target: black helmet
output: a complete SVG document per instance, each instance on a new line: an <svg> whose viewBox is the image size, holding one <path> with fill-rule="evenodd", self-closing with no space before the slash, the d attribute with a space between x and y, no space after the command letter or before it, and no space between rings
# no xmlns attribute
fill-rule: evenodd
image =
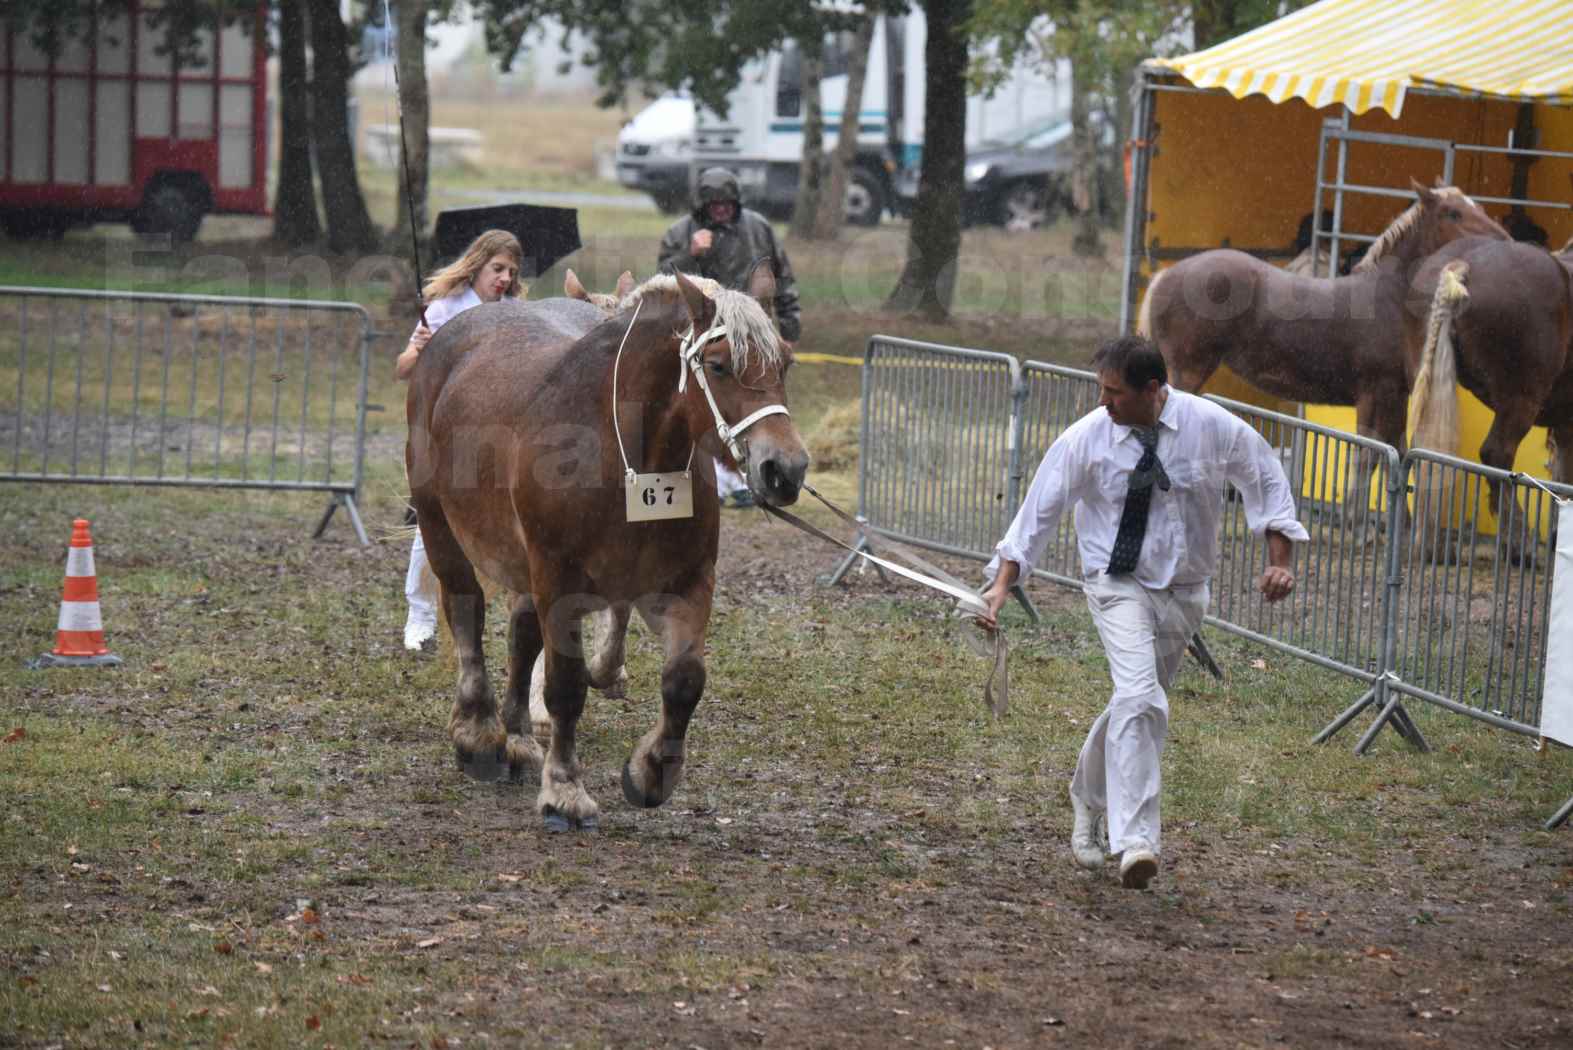
<svg viewBox="0 0 1573 1050"><path fill-rule="evenodd" d="M711 167L700 173L696 186L697 206L701 208L710 203L717 202L740 203L740 191L737 177L728 169L721 167Z"/></svg>

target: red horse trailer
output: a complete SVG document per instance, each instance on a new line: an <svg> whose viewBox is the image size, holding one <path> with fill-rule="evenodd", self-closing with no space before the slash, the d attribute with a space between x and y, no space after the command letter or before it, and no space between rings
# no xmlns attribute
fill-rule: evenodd
<svg viewBox="0 0 1573 1050"><path fill-rule="evenodd" d="M172 54L158 19L158 0L132 0L96 17L84 35L67 40L53 57L34 45L27 28L13 31L0 21L0 225L11 237L58 236L73 225L102 221L128 221L138 233L168 233L177 242L193 238L207 212L267 214L265 0L237 0L217 30L200 30L187 54Z"/></svg>

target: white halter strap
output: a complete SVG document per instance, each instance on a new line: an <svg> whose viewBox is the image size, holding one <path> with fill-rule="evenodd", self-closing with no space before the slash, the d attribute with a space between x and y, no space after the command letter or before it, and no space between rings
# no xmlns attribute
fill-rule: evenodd
<svg viewBox="0 0 1573 1050"><path fill-rule="evenodd" d="M787 408L781 404L767 405L753 412L735 424L728 425L722 416L710 388L703 368L702 351L710 343L727 337L727 330L724 324L716 321L708 330L696 336L692 327L683 338L679 353L687 370L680 370L678 389L680 394L685 392L688 372L692 372L696 383L704 395L714 418L718 436L740 466L746 466L746 458L737 437L761 419L778 414L790 416Z"/></svg>

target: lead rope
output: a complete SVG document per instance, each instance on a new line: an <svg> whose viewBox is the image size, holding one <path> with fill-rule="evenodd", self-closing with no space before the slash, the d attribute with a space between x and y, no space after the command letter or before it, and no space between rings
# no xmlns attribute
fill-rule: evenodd
<svg viewBox="0 0 1573 1050"><path fill-rule="evenodd" d="M625 483L632 483L638 474L632 469L625 452L620 431L617 408L618 377L621 357L628 337L642 307L644 299L640 298L614 358L613 385L611 401L611 411L619 454L625 469ZM690 472L694 454L697 443L691 446L688 462L684 469L685 476Z"/></svg>
<svg viewBox="0 0 1573 1050"><path fill-rule="evenodd" d="M758 504L766 513L904 578L957 599L956 617L969 623L972 617L987 611L979 593L955 577L908 550L877 543L863 525L825 497L806 482L802 487L841 519L857 529L863 542L872 548L878 547L891 555L903 557L922 571L915 571L886 558L859 549L819 529L792 513L765 503ZM983 702L995 718L1002 718L1008 709L1009 691L1008 664L1008 641L1002 627L987 632L992 642L992 654L984 649L984 645L971 632L964 635L969 647L985 658L992 655L993 666L983 688Z"/></svg>

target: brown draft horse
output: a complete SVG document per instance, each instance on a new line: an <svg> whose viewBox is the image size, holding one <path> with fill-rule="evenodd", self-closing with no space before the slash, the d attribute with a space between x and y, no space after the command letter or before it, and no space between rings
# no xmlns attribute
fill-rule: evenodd
<svg viewBox="0 0 1573 1050"><path fill-rule="evenodd" d="M1428 188L1414 181L1418 201L1392 222L1348 277L1324 278L1297 276L1240 251L1221 249L1193 255L1160 272L1152 281L1139 311L1138 329L1154 339L1167 361L1175 387L1197 391L1222 363L1251 384L1272 395L1301 402L1355 406L1358 432L1403 450L1409 378L1403 350L1406 297L1410 275L1421 260L1457 238L1475 235L1508 240L1508 233L1461 191L1452 187ZM1363 461L1350 479L1344 509L1362 512L1367 504L1372 465Z"/></svg>
<svg viewBox="0 0 1573 1050"><path fill-rule="evenodd" d="M1569 344L1573 334L1573 253L1555 256L1532 244L1470 238L1450 244L1425 261L1417 273L1413 289L1416 302L1430 303L1442 268L1457 261L1463 263L1462 279L1469 295L1447 307L1458 382L1494 411L1494 420L1478 455L1482 464L1510 471L1519 445L1531 425L1550 427L1558 443L1573 441L1573 358ZM1406 317L1406 349L1411 370L1416 373L1424 366L1426 313ZM1450 397L1453 391L1437 383L1436 395Z"/></svg>
<svg viewBox="0 0 1573 1050"><path fill-rule="evenodd" d="M461 665L449 731L461 769L481 780L539 770L538 809L550 830L596 827L599 809L584 788L574 739L588 684L580 630L582 617L600 610L637 611L663 640L662 709L656 725L640 739L623 768L623 793L635 806L657 807L675 790L684 763L686 730L705 683L703 649L713 592L720 517L709 460L734 443L757 497L780 507L796 501L809 458L784 406L784 375L791 361L760 302L774 298L774 278L763 268L745 293L719 290L710 298L682 275L647 280L633 306L610 318L596 306L570 300L484 304L454 318L427 345L409 382L407 464L411 493ZM632 471L679 473L692 464L693 517L634 523L627 521L624 452ZM509 631L510 671L500 718L482 653L485 604L478 573L514 592ZM543 646L551 740L545 752L524 727L530 669Z"/></svg>
<svg viewBox="0 0 1573 1050"><path fill-rule="evenodd" d="M1554 481L1573 483L1573 457L1560 452L1573 446L1573 255L1566 246L1559 257L1531 244L1466 237L1444 247L1421 264L1413 285L1414 305L1432 304L1444 269L1457 274L1468 294L1437 300L1431 312L1411 310L1406 317L1405 350L1412 375L1434 375L1436 380L1416 387L1417 432L1451 411L1451 423L1435 444L1457 447L1455 379L1493 411L1494 418L1478 454L1482 464L1510 471L1520 443L1532 425L1547 426L1556 454L1553 458ZM1501 488L1494 480L1490 485L1492 509L1502 521ZM1515 542L1510 549L1516 561L1520 550Z"/></svg>

